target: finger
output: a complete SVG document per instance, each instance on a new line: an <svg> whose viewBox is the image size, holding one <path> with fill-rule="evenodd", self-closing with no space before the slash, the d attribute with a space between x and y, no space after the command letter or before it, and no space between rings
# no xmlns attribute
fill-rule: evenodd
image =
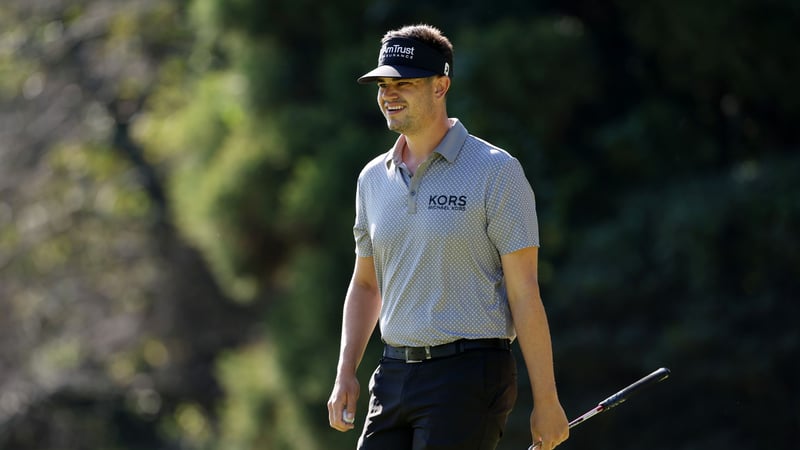
<svg viewBox="0 0 800 450"><path fill-rule="evenodd" d="M357 406L357 401L360 393L356 390L356 391L348 393L347 400L345 404L342 408L342 421L350 427L348 428L354 428Z"/></svg>
<svg viewBox="0 0 800 450"><path fill-rule="evenodd" d="M337 395L332 397L328 403L329 425L333 428L339 431L345 431L349 428L343 420L344 401Z"/></svg>
<svg viewBox="0 0 800 450"><path fill-rule="evenodd" d="M336 420L334 411L336 410L336 402L333 396L330 399L327 404L329 420L329 425L333 428L337 427L336 426Z"/></svg>
<svg viewBox="0 0 800 450"><path fill-rule="evenodd" d="M350 413L344 408L339 415L340 424L340 428L337 428L341 431L346 431L350 430L354 428L355 417L355 413Z"/></svg>
<svg viewBox="0 0 800 450"><path fill-rule="evenodd" d="M551 445L551 449L555 449L555 448L563 443L568 439L569 435L569 429L566 430L566 431L562 433L558 436L554 438L550 441Z"/></svg>
<svg viewBox="0 0 800 450"><path fill-rule="evenodd" d="M528 450L551 450L555 448L558 444L554 442L546 442L541 440L537 440L530 446Z"/></svg>
<svg viewBox="0 0 800 450"><path fill-rule="evenodd" d="M357 401L359 396L359 392L355 391L348 394L347 401L343 408L344 412L343 417L344 422L352 424L355 420L355 416L357 408Z"/></svg>
<svg viewBox="0 0 800 450"><path fill-rule="evenodd" d="M328 405L329 419L329 423L331 427L339 431L347 431L353 429L355 420L355 405L351 406L349 409L346 401L348 395L346 395L332 397L332 398Z"/></svg>
<svg viewBox="0 0 800 450"><path fill-rule="evenodd" d="M330 422L331 427L337 430L342 432L347 431L355 427L352 423L348 423L343 420L343 414L341 413L339 414L334 414L334 418Z"/></svg>
<svg viewBox="0 0 800 450"><path fill-rule="evenodd" d="M547 441L544 441L541 447L542 450L552 450L556 448L561 442L557 440L551 440Z"/></svg>
<svg viewBox="0 0 800 450"><path fill-rule="evenodd" d="M342 411L342 421L346 424L353 425L355 421L355 407L351 407L349 406Z"/></svg>

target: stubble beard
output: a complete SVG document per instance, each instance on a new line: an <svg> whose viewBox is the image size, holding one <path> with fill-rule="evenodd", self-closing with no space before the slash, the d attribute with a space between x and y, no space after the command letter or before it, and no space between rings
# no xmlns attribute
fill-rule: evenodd
<svg viewBox="0 0 800 450"><path fill-rule="evenodd" d="M412 127L409 126L408 120L399 121L391 120L387 120L387 127L392 131L396 132L400 134L406 134Z"/></svg>
<svg viewBox="0 0 800 450"><path fill-rule="evenodd" d="M406 135L412 134L424 128L426 119L425 115L414 114L410 111L405 111L403 117L399 118L387 118L387 127L392 131Z"/></svg>
<svg viewBox="0 0 800 450"><path fill-rule="evenodd" d="M432 96L421 99L414 111L408 109L404 111L402 117L398 117L394 118L386 117L389 130L406 135L412 134L423 129L426 125L426 121L432 120L432 115L427 113L434 108Z"/></svg>

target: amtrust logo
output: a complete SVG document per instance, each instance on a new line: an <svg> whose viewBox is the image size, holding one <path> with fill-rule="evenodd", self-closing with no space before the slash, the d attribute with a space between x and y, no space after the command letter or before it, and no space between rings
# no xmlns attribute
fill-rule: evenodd
<svg viewBox="0 0 800 450"><path fill-rule="evenodd" d="M411 46L407 47L396 44L392 45L385 45L382 50L380 57L382 59L392 57L399 57L409 59L413 59L415 47Z"/></svg>
<svg viewBox="0 0 800 450"><path fill-rule="evenodd" d="M429 195L428 209L448 210L465 211L467 203L467 195L462 195L458 196L454 195Z"/></svg>

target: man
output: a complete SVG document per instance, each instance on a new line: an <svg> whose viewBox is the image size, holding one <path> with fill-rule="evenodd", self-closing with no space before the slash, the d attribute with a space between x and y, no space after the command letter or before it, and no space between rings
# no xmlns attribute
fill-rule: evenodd
<svg viewBox="0 0 800 450"><path fill-rule="evenodd" d="M538 229L533 193L518 161L506 152L470 135L458 120L447 118L446 99L453 73L453 48L437 28L420 24L387 32L382 41L378 67L357 80L361 83L378 83L377 101L390 129L401 134L392 149L367 164L358 178L355 227L356 263L344 304L341 348L334 387L328 405L330 426L340 431L352 430L360 388L355 372L377 323L385 344L384 355L370 382L370 406L358 447L362 450L483 450L496 448L517 395L515 364L509 342L518 339L530 377L535 405L530 419L531 436L540 449L550 450L568 438L568 422L558 399L554 378L550 335L537 281Z"/></svg>

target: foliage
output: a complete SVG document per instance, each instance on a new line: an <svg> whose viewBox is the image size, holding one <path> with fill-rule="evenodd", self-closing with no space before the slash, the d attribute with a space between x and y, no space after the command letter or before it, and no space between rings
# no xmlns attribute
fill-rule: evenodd
<svg viewBox="0 0 800 450"><path fill-rule="evenodd" d="M121 4L102 1L9 1L0 5L0 137L0 417L0 448L139 449L171 445L160 427L175 415L185 417L181 404L208 406L218 393L212 376L213 360L219 348L233 345L249 332L247 316L224 299L193 249L186 247L167 220L168 208L156 171L129 130L153 89L161 63L188 49L180 8L174 2L140 1Z"/></svg>
<svg viewBox="0 0 800 450"><path fill-rule="evenodd" d="M798 374L793 361L800 339L792 319L798 316L800 199L798 141L794 126L800 112L799 67L793 52L800 10L792 1L735 0L722 7L706 1L606 2L459 2L195 0L189 4L143 0L122 7L109 0L81 1L70 6L17 0L0 5L0 134L11 137L0 153L0 319L4 358L16 364L11 376L0 372L0 444L45 449L64 428L94 440L62 440L76 448L315 449L353 448L357 435L329 430L325 405L336 365L342 299L351 273L354 181L363 164L394 142L374 104L374 91L353 81L374 63L380 36L388 29L422 20L441 27L457 46L449 110L473 133L505 148L521 160L536 192L543 238L539 276L554 338L560 393L570 417L660 365L672 367L673 378L628 406L581 426L564 448L581 448L608 442L619 448L726 448L735 444L789 449L797 440ZM525 382L501 448L525 448L530 395ZM379 351L377 336L360 369L363 387ZM61 428L46 426L53 416ZM34 445L36 434L50 439Z"/></svg>

